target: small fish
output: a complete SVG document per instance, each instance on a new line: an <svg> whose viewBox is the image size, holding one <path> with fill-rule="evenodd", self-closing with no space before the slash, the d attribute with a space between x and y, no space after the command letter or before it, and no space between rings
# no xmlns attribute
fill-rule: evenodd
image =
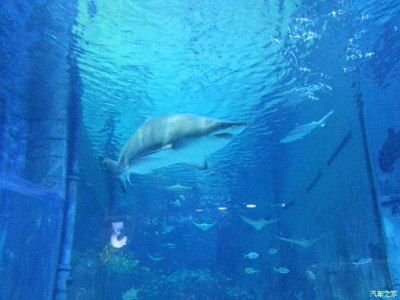
<svg viewBox="0 0 400 300"><path fill-rule="evenodd" d="M365 53L365 58L370 58L376 53L372 52L367 52L369 53Z"/></svg>
<svg viewBox="0 0 400 300"><path fill-rule="evenodd" d="M161 232L162 236L163 235L167 234L171 232L175 229L175 227L171 225L168 225L164 226Z"/></svg>
<svg viewBox="0 0 400 300"><path fill-rule="evenodd" d="M248 267L249 268L245 268L245 273L250 274L256 274L260 272L259 270L255 270L254 268Z"/></svg>
<svg viewBox="0 0 400 300"><path fill-rule="evenodd" d="M177 207L181 207L182 205L181 201L178 199L177 199L169 204L172 204L170 205Z"/></svg>
<svg viewBox="0 0 400 300"><path fill-rule="evenodd" d="M133 267L137 266L139 264L139 260L135 259L132 261L132 263Z"/></svg>
<svg viewBox="0 0 400 300"><path fill-rule="evenodd" d="M293 205L296 202L292 201L287 203L284 202L271 205L271 207L279 207L283 209L287 209Z"/></svg>
<svg viewBox="0 0 400 300"><path fill-rule="evenodd" d="M268 251L269 254L273 255L277 253L278 251L278 250L274 248L270 248Z"/></svg>
<svg viewBox="0 0 400 300"><path fill-rule="evenodd" d="M365 258L360 260L356 262L351 263L356 267L372 262L372 258Z"/></svg>
<svg viewBox="0 0 400 300"><path fill-rule="evenodd" d="M316 275L312 271L307 269L306 274L308 278L312 280L316 280Z"/></svg>
<svg viewBox="0 0 400 300"><path fill-rule="evenodd" d="M288 269L284 267L279 267L278 269L274 268L272 269L281 274L288 274L290 272L289 269Z"/></svg>
<svg viewBox="0 0 400 300"><path fill-rule="evenodd" d="M149 272L150 270L150 268L148 267L142 267L141 269L142 271Z"/></svg>
<svg viewBox="0 0 400 300"><path fill-rule="evenodd" d="M148 254L148 258L151 260L156 261L160 261L164 259L166 257L158 256L154 255L154 256L150 254Z"/></svg>
<svg viewBox="0 0 400 300"><path fill-rule="evenodd" d="M163 243L162 246L166 248L171 249L171 250L176 248L176 245L172 243Z"/></svg>
<svg viewBox="0 0 400 300"><path fill-rule="evenodd" d="M166 188L167 190L176 192L180 192L192 190L192 188L191 187L182 185L178 183L178 184L173 185Z"/></svg>
<svg viewBox="0 0 400 300"><path fill-rule="evenodd" d="M251 252L247 254L244 254L244 258L253 259L257 259L259 256L259 254L255 252Z"/></svg>

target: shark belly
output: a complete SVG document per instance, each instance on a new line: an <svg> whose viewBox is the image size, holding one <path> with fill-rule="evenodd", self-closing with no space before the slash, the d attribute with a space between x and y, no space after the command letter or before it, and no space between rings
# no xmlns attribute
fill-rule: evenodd
<svg viewBox="0 0 400 300"><path fill-rule="evenodd" d="M232 140L235 135L235 132L230 132L229 128L221 132L214 132L210 134L196 137L186 138L182 142L167 149L163 149L158 151L135 159L129 169L129 173L142 174L147 174L151 173L155 170L178 164L186 164L201 169L205 169L207 165L207 160L209 156L225 147Z"/></svg>

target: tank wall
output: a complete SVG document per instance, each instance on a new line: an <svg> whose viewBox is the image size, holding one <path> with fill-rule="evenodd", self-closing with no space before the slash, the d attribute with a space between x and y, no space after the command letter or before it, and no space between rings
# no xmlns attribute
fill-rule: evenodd
<svg viewBox="0 0 400 300"><path fill-rule="evenodd" d="M400 188L399 184L400 180L400 118L399 85L395 80L388 86L379 85L370 81L370 84L364 84L362 87L364 91L367 132L378 195L379 202L380 204L388 256L388 261L394 288L399 289L400 285L400 273L399 260L400 240L398 234L400 230ZM380 165L380 159L385 160L393 161L392 170L385 172ZM393 130L396 134L397 138L389 139L389 130ZM385 153L387 148L390 153Z"/></svg>
<svg viewBox="0 0 400 300"><path fill-rule="evenodd" d="M75 1L45 1L28 3L21 1L6 1L2 4L1 33L2 45L0 52L2 58L1 79L1 110L0 187L1 205L0 258L2 267L0 293L1 299L51 299L53 291L55 273L59 254L60 236L65 194L65 187L67 152L67 104L70 96L69 69L68 58L72 36L71 31L75 16Z"/></svg>

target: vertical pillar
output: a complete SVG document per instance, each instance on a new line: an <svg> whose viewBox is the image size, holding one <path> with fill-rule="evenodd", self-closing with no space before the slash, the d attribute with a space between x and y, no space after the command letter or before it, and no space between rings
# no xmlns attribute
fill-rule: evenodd
<svg viewBox="0 0 400 300"><path fill-rule="evenodd" d="M74 175L67 175L67 182L66 203L65 212L63 220L63 228L62 233L60 257L59 262L57 268L55 287L54 294L54 299L59 300L63 300L67 299L68 285L70 281L71 262L71 258L73 243L73 236L75 223L77 192L78 180L78 176Z"/></svg>
<svg viewBox="0 0 400 300"><path fill-rule="evenodd" d="M70 68L69 72L70 86L70 95L68 103L68 127L68 139L67 146L68 152L65 203L61 235L61 244L60 253L56 276L54 295L54 299L59 300L66 300L68 295L68 285L70 281L71 259L73 246L75 223L79 176L78 178L78 140L80 125L80 121L82 117L80 101L82 92L82 83L80 79L76 58L73 53L69 53L69 62Z"/></svg>
<svg viewBox="0 0 400 300"><path fill-rule="evenodd" d="M381 258L384 277L385 283L387 288L392 288L392 282L390 274L387 260L386 245L386 241L382 223L382 219L380 211L380 205L378 201L377 192L373 172L366 131L366 128L364 114L364 104L362 98L362 94L359 86L356 82L352 85L357 87L357 91L355 96L355 100L357 105L358 111L358 117L360 126L362 145L367 175L370 192L372 203L375 224L377 229L377 233L380 244Z"/></svg>

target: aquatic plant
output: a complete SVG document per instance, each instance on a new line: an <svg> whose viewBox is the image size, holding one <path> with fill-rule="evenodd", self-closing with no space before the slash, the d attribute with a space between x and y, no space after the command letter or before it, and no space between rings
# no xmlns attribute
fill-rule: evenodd
<svg viewBox="0 0 400 300"><path fill-rule="evenodd" d="M101 260L108 272L121 273L132 273L137 265L139 264L139 261L135 258L133 253L128 251L122 251L119 249L115 249L110 245L105 246L101 255Z"/></svg>
<svg viewBox="0 0 400 300"><path fill-rule="evenodd" d="M195 270L183 269L174 272L168 275L164 275L156 272L152 272L150 277L141 287L140 291L142 296L146 299L160 298L165 299L177 298L195 296L199 297L212 291L214 295L222 295L225 293L218 284L219 280L207 269L199 269Z"/></svg>

